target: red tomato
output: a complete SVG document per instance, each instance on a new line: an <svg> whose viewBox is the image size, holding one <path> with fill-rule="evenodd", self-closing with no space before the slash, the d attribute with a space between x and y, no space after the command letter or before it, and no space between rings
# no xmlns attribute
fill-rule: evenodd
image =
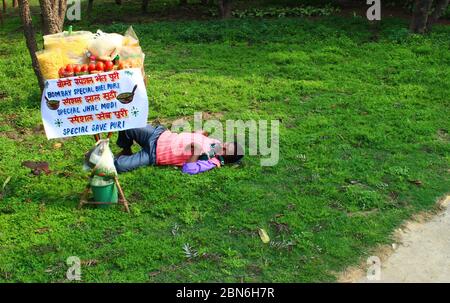
<svg viewBox="0 0 450 303"><path fill-rule="evenodd" d="M61 67L58 72L60 78L64 77L65 72L65 68L63 67Z"/></svg>
<svg viewBox="0 0 450 303"><path fill-rule="evenodd" d="M80 69L80 72L87 72L88 70L88 66L85 64L83 64Z"/></svg>
<svg viewBox="0 0 450 303"><path fill-rule="evenodd" d="M78 65L74 65L73 70L74 73L80 73L81 71L81 67Z"/></svg>
<svg viewBox="0 0 450 303"><path fill-rule="evenodd" d="M88 67L88 71L91 72L96 70L96 65L94 63L90 63Z"/></svg>
<svg viewBox="0 0 450 303"><path fill-rule="evenodd" d="M68 64L65 69L66 72L68 73L72 73L73 71L73 66L70 64Z"/></svg>
<svg viewBox="0 0 450 303"><path fill-rule="evenodd" d="M114 66L113 62L109 61L106 61L105 64L105 70L107 71L111 71L114 67Z"/></svg>
<svg viewBox="0 0 450 303"><path fill-rule="evenodd" d="M97 62L96 66L96 70L99 71L104 71L104 67L105 67L103 63L104 62Z"/></svg>

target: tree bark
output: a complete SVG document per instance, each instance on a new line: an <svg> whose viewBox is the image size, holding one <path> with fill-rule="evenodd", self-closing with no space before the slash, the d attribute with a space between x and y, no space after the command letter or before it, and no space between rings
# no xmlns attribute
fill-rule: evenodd
<svg viewBox="0 0 450 303"><path fill-rule="evenodd" d="M3 12L6 12L7 6L6 0L3 0Z"/></svg>
<svg viewBox="0 0 450 303"><path fill-rule="evenodd" d="M416 0L415 2L413 14L410 26L410 29L412 32L421 34L425 33L431 8L432 6L433 0Z"/></svg>
<svg viewBox="0 0 450 303"><path fill-rule="evenodd" d="M64 21L67 7L67 0L39 0L42 14L43 22L43 27L44 35L59 33L63 30Z"/></svg>
<svg viewBox="0 0 450 303"><path fill-rule="evenodd" d="M44 87L44 80L41 73L38 62L36 54L37 48L35 33L32 23L32 18L29 4L28 0L19 0L20 17L23 25L23 29L27 47L31 57L33 70L37 78L39 87L42 93Z"/></svg>
<svg viewBox="0 0 450 303"><path fill-rule="evenodd" d="M17 0L13 0L12 3L13 8L17 8L18 6L18 1Z"/></svg>
<svg viewBox="0 0 450 303"><path fill-rule="evenodd" d="M89 17L90 15L90 14L93 8L93 4L94 0L89 0L88 2L87 13Z"/></svg>
<svg viewBox="0 0 450 303"><path fill-rule="evenodd" d="M427 31L431 31L432 27L442 16L445 12L449 4L450 0L436 0L435 8L434 9L433 13L429 16L427 24Z"/></svg>
<svg viewBox="0 0 450 303"><path fill-rule="evenodd" d="M148 12L148 8L149 0L143 0L142 3L142 7L141 5L142 11L143 13L147 13Z"/></svg>
<svg viewBox="0 0 450 303"><path fill-rule="evenodd" d="M231 10L232 6L231 5L232 1L230 0L219 0L219 8L221 17L224 19L231 17Z"/></svg>

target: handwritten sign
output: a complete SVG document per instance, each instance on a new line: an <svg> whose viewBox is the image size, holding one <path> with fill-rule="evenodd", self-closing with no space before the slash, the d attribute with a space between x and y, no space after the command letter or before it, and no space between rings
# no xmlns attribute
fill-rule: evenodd
<svg viewBox="0 0 450 303"><path fill-rule="evenodd" d="M46 81L41 103L41 113L46 134L48 139L85 135L91 135L106 132L118 131L146 126L148 114L148 100L142 74L139 69L128 69L52 80Z"/></svg>

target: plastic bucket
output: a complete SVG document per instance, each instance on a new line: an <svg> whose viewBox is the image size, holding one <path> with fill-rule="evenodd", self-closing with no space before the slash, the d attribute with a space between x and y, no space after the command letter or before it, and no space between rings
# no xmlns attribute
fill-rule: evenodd
<svg viewBox="0 0 450 303"><path fill-rule="evenodd" d="M118 193L117 188L114 182L111 183L106 185L97 186L91 185L91 188L93 193L94 201L97 202L102 202L117 203L118 201ZM105 208L110 207L108 206L112 206L108 204L98 204L98 207Z"/></svg>

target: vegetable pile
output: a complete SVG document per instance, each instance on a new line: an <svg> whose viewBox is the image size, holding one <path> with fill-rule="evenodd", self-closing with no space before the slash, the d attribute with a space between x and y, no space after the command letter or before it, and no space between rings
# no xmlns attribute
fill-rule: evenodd
<svg viewBox="0 0 450 303"><path fill-rule="evenodd" d="M36 53L41 71L45 80L85 75L124 69L129 68L140 68L144 77L144 67L143 69L145 55L142 51L135 33L131 26L124 35L113 33L105 33L99 30L95 34L86 31L72 32L71 30L57 34L44 36L44 50Z"/></svg>

